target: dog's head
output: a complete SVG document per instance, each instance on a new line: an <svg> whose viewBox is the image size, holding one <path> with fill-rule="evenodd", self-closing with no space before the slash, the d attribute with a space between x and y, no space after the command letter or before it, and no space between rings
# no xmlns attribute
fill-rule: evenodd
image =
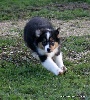
<svg viewBox="0 0 90 100"><path fill-rule="evenodd" d="M59 32L59 28L55 30L47 29L42 29L38 30L40 29L36 30L36 33L37 41L36 41L38 46L43 49L44 49L46 53L54 52L53 51L54 49L58 47L60 43Z"/></svg>

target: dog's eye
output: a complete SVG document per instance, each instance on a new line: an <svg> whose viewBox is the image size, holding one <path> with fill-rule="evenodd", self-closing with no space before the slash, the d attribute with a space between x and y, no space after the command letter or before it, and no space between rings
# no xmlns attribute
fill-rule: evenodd
<svg viewBox="0 0 90 100"><path fill-rule="evenodd" d="M54 41L50 41L50 45L54 46Z"/></svg>
<svg viewBox="0 0 90 100"><path fill-rule="evenodd" d="M42 44L44 46L47 44L46 41L43 41Z"/></svg>
<svg viewBox="0 0 90 100"><path fill-rule="evenodd" d="M44 47L47 43L46 39L45 38L42 42L42 44Z"/></svg>

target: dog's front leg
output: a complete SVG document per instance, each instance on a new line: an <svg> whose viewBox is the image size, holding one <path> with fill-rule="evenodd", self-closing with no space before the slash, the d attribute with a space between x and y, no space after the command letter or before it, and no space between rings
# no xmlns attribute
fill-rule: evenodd
<svg viewBox="0 0 90 100"><path fill-rule="evenodd" d="M67 70L67 69L64 65L62 57L62 53L60 51L60 54L55 56L55 61L58 67L61 68L65 73Z"/></svg>
<svg viewBox="0 0 90 100"><path fill-rule="evenodd" d="M45 60L45 61L42 62L42 64L46 69L50 71L56 75L63 74L63 70L59 68L53 60L49 57L48 56Z"/></svg>

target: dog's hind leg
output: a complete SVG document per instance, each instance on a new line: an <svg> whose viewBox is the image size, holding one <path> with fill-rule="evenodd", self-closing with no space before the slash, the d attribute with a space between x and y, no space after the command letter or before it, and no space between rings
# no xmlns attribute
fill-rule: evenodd
<svg viewBox="0 0 90 100"><path fill-rule="evenodd" d="M39 60L39 58L36 52L34 52L31 54L35 59Z"/></svg>

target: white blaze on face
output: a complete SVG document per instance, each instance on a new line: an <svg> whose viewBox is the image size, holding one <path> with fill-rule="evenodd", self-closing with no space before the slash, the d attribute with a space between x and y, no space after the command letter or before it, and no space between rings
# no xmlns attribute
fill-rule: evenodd
<svg viewBox="0 0 90 100"><path fill-rule="evenodd" d="M49 47L49 42L45 47L45 52L47 52L47 50ZM46 33L47 39L48 40L49 40L50 34L49 32Z"/></svg>
<svg viewBox="0 0 90 100"><path fill-rule="evenodd" d="M47 40L49 40L50 34L49 32L46 33L47 37Z"/></svg>

